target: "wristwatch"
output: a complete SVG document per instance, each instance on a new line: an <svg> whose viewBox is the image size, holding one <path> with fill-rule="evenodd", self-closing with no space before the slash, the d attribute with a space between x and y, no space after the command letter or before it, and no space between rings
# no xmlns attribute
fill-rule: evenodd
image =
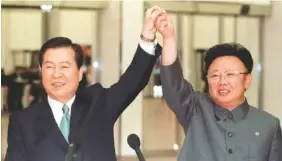
<svg viewBox="0 0 282 161"><path fill-rule="evenodd" d="M147 38L142 34L141 33L140 37L143 41L151 43L155 41L156 37L156 34L153 39L149 39Z"/></svg>

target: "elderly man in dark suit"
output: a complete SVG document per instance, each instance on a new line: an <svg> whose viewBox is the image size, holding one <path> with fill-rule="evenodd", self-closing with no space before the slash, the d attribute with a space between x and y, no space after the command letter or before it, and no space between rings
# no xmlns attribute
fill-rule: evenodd
<svg viewBox="0 0 282 161"><path fill-rule="evenodd" d="M125 72L118 81L109 88L104 88L98 83L86 88L78 90L79 82L82 78L83 70L83 55L81 47L77 44L72 43L70 39L63 37L59 37L53 38L44 43L40 51L39 60L40 66L42 73L42 83L47 94L46 99L39 103L35 103L26 109L20 112L16 112L11 115L8 132L8 145L6 161L64 161L69 148L75 151L72 159L79 161L116 161L114 145L114 133L113 128L116 121L120 115L146 85L149 79L156 60L160 54L160 46L154 43L156 31L154 24L156 17L161 14L159 7L153 7L146 12L141 39L134 57L131 63Z"/></svg>
<svg viewBox="0 0 282 161"><path fill-rule="evenodd" d="M278 118L270 114L250 105L244 95L251 83L252 78L251 73L253 66L253 60L251 54L246 48L239 44L221 44L211 47L207 52L205 58L205 70L209 88L209 94L195 91L190 83L184 79L180 63L177 57L176 43L174 29L170 20L166 15L160 15L156 21L156 28L161 34L163 38L161 77L164 98L182 126L186 134L184 143L179 158L180 161L282 161L282 139L280 123Z"/></svg>

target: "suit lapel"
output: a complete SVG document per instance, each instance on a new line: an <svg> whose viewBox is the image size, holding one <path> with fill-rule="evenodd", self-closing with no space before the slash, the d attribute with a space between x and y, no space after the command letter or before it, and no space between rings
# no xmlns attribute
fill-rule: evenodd
<svg viewBox="0 0 282 161"><path fill-rule="evenodd" d="M79 145L81 141L81 137L85 122L87 122L86 119L88 119L91 115L96 107L98 107L99 103L98 102L101 89L98 85L94 85L90 88L87 88L82 91L77 92L76 98L72 106L71 119L70 131L69 140L73 141Z"/></svg>
<svg viewBox="0 0 282 161"><path fill-rule="evenodd" d="M71 118L70 125L70 130L69 141L73 141L77 142L77 140L80 134L79 134L81 131L81 125L89 108L89 104L87 107L87 104L83 98L78 95L77 96L72 106Z"/></svg>
<svg viewBox="0 0 282 161"><path fill-rule="evenodd" d="M51 109L47 101L48 100L43 100L38 109L39 110L41 110L38 112L39 114L36 119L35 125L36 133L36 141L39 142L51 142L55 144L57 146L63 149L63 150L67 150L68 148L68 144L64 138L55 120Z"/></svg>

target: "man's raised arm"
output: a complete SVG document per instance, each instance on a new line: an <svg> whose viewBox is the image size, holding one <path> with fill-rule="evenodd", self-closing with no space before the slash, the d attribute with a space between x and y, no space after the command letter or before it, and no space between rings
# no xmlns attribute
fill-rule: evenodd
<svg viewBox="0 0 282 161"><path fill-rule="evenodd" d="M155 25L157 29L161 34L163 39L163 46L161 60L162 65L161 68L161 81L163 92L163 96L171 110L175 113L178 120L186 133L189 123L190 119L193 114L195 101L194 92L193 88L190 83L185 80L183 76L182 70L177 54L177 47L175 35L174 28L167 14L162 14L164 15L158 17Z"/></svg>

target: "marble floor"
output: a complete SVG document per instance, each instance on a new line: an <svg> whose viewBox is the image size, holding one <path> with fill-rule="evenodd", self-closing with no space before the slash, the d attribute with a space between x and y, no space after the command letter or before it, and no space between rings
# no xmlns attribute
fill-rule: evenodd
<svg viewBox="0 0 282 161"><path fill-rule="evenodd" d="M7 146L7 141L6 143L7 137L8 120L8 114L4 112L4 113L1 114L1 153L2 155L1 160L3 161L3 159L5 155ZM176 161L176 157L153 157L151 158L147 158L147 161ZM138 161L136 157L136 159L132 158L134 159L119 160L122 161Z"/></svg>

